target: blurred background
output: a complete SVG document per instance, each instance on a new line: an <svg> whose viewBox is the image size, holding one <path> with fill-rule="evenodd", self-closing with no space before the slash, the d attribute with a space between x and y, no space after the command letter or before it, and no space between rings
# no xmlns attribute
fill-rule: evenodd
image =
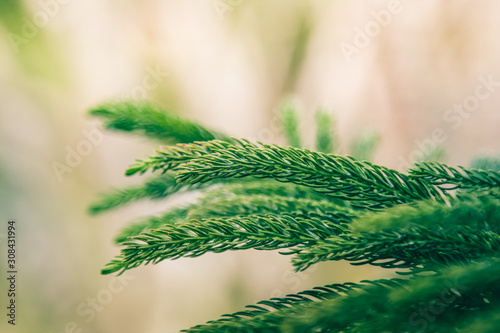
<svg viewBox="0 0 500 333"><path fill-rule="evenodd" d="M242 251L170 261L131 270L119 280L112 276L100 276L99 269L118 252L111 240L122 226L140 216L153 214L184 199L178 196L173 202L140 203L99 217L89 217L85 210L99 192L140 182L140 177L124 177L123 172L133 160L151 153L157 146L148 140L103 130L99 122L87 116L87 110L102 102L121 98L152 100L182 115L233 136L274 143L284 143L276 112L283 98L293 98L298 106L301 132L310 147L314 136L314 112L320 107L335 115L341 153L349 153L351 145L363 132L376 131L380 137L373 161L402 171L434 149L440 149L440 157L449 164L467 165L475 155L500 155L500 38L500 2L491 0L419 1L354 1L226 0L192 1L45 0L31 1L4 0L0 1L0 226L2 277L6 269L6 235L8 219L15 219L18 227L18 310L16 328L9 326L2 311L1 332L174 332L241 309L246 304L323 284L389 276L390 272L340 263L324 263L299 274L294 273L288 258L273 252ZM0 281L2 306L5 310L7 281L4 277Z"/></svg>

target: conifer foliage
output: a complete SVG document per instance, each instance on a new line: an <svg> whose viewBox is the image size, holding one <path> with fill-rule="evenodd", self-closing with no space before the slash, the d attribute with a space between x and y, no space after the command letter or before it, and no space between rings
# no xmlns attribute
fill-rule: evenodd
<svg viewBox="0 0 500 333"><path fill-rule="evenodd" d="M476 169L449 166L438 162L421 162L404 173L348 156L333 153L338 144L330 125L335 122L327 112L319 111L316 116L318 124L316 151L302 148L297 116L290 102L283 109L284 131L290 146L269 145L226 136L149 104L125 102L100 106L89 113L101 118L106 128L135 133L165 144L150 156L136 161L126 172L127 176L152 174L141 184L103 194L89 207L90 214L97 214L143 199L162 200L176 193L197 190L200 194L195 201L171 209L160 216L150 216L126 226L115 239L122 246L120 254L102 269L103 274L120 273L144 264L234 250L279 250L282 254L291 256L291 263L298 272L319 262L345 260L355 265L372 265L396 270L398 274L390 279L320 286L294 294L262 301L243 310L186 330L184 332L497 332L500 324L500 171L494 168ZM378 136L372 135L371 142L365 142L359 156L369 156ZM500 165L490 162L475 164L490 166Z"/></svg>

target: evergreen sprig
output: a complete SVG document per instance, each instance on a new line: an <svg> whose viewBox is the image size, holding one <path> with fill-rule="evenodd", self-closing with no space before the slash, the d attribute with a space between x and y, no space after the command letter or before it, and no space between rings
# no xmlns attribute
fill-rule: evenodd
<svg viewBox="0 0 500 333"><path fill-rule="evenodd" d="M315 303L304 312L299 312L282 325L281 330L287 332L424 332L462 332L461 328L469 326L471 318L480 317L486 312L484 317L489 318L488 311L498 309L500 298L500 265L498 259L490 259L465 266L450 266L444 269L437 275L414 278L399 287L395 286L373 285L361 290L355 290L346 296Z"/></svg>
<svg viewBox="0 0 500 333"><path fill-rule="evenodd" d="M224 314L221 319L215 321L211 321L204 325L199 325L183 331L191 333L200 332L208 333L237 331L242 332L257 332L261 331L278 332L282 331L284 324L290 320L290 318L302 312L307 311L308 307L313 306L319 302L339 297L344 297L351 291L363 289L368 285L377 285L394 286L404 280L392 279L394 280L364 281L360 283L331 284L300 292L296 294L290 294L283 297L277 297L259 302L255 305L251 305L247 306L247 310L240 311L232 314Z"/></svg>
<svg viewBox="0 0 500 333"><path fill-rule="evenodd" d="M350 222L355 214L353 210L325 200L314 200L302 198L291 198L275 196L261 195L241 195L237 197L229 196L217 196L217 194L211 195L209 193L196 206L191 208L189 216L193 218L235 216L239 216L259 214L287 215L291 213L295 215L312 216L322 216L327 219L334 218L344 223Z"/></svg>
<svg viewBox="0 0 500 333"><path fill-rule="evenodd" d="M215 139L224 140L230 140L227 136L221 133L208 129L197 123L179 117L173 113L150 103L142 102L130 102L106 103L92 109L89 113L102 119L105 127L112 130L117 130L127 132L134 132L138 134L161 142L166 144L179 143L188 143L196 141L211 140Z"/></svg>
<svg viewBox="0 0 500 333"><path fill-rule="evenodd" d="M202 220L192 220L187 223L168 225L142 233L122 243L126 247L121 250L121 264L114 263L105 269L109 274L113 271L124 270L136 267L142 264L155 263L167 259L177 259L183 257L196 257L209 252L219 253L230 250L243 250L252 248L259 250L273 250L294 247L301 244L315 243L320 239L328 238L343 231L344 227L334 218L328 220L290 216L256 215L251 215L246 217L218 218Z"/></svg>
<svg viewBox="0 0 500 333"><path fill-rule="evenodd" d="M269 178L310 187L334 197L354 201L353 205L364 207L381 207L423 199L441 197L442 193L427 183L393 170L349 157L325 154L303 149L262 144L254 144L247 141L234 139L235 144L219 141L210 141L164 148L155 156L137 163L128 170L126 174L143 173L149 169L166 171L173 170L177 172L179 182L184 183L200 183L217 179L237 178L249 176L260 178Z"/></svg>
<svg viewBox="0 0 500 333"><path fill-rule="evenodd" d="M466 262L483 257L496 255L500 249L500 200L489 196L474 196L469 194L459 199L454 199L448 204L432 201L425 201L412 205L402 205L390 208L382 212L367 214L356 219L349 225L349 232L315 244L301 251L292 262L301 270L317 262L329 260L345 260L360 264L370 264L388 268L414 268L427 267L434 270L437 266L448 265L454 262ZM406 217L402 222L401 216Z"/></svg>
<svg viewBox="0 0 500 333"><path fill-rule="evenodd" d="M119 233L115 238L114 242L117 244L121 244L127 240L131 237L139 235L140 233L149 231L149 230L158 228L164 225L169 224L184 223L188 221L188 214L192 205L187 205L183 207L178 207L171 209L165 213L159 216L152 216L144 218L129 225L122 229Z"/></svg>
<svg viewBox="0 0 500 333"><path fill-rule="evenodd" d="M148 104L124 103L95 108L91 113L102 118L108 128L137 133L175 146L161 146L153 156L137 161L126 171L126 175L143 174L148 171L160 173L141 184L103 194L88 210L95 214L142 199L166 199L177 192L198 190L191 201L171 208L161 215L144 218L123 228L115 240L122 245L121 254L105 266L101 274L121 272L146 264L186 257L197 257L208 252L218 253L233 250L280 250L280 254L291 255L296 270L303 270L316 263L333 260L344 260L356 265L369 264L392 269L406 277L356 283L334 284L260 302L243 310L184 331L192 332L497 332L500 319L500 173L490 161L475 163L476 169L449 166L439 162L420 162L404 173L361 160L370 159L379 136L373 132L361 137L351 151L357 158L330 153L337 148L331 117L325 112L317 112L316 152L302 148L296 109L283 103L282 116L284 133L292 148L233 139Z"/></svg>
<svg viewBox="0 0 500 333"><path fill-rule="evenodd" d="M355 213L351 208L330 201L326 201L324 197L315 192L311 192L297 186L270 181L257 180L257 181L226 184L217 186L212 190L207 190L195 203L171 209L162 215L145 218L124 228L115 239L115 243L121 243L131 236L135 236L143 232L160 227L165 224L170 224L186 222L191 219L197 219L223 217L231 217L258 214L283 214L288 215L292 214L306 216L322 217L328 219L335 218L340 221L346 223L351 220ZM273 191L266 194L262 188Z"/></svg>
<svg viewBox="0 0 500 333"><path fill-rule="evenodd" d="M430 183L444 189L454 189L458 188L462 189L469 188L500 188L500 172L491 170L487 171L486 170L468 169L461 167L455 168L442 163L434 162L424 162L422 163L417 163L416 166L409 171L411 175L424 179Z"/></svg>

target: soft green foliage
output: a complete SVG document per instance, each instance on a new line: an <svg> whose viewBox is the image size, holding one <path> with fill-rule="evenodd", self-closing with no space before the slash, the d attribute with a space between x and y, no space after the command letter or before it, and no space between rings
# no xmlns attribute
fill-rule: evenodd
<svg viewBox="0 0 500 333"><path fill-rule="evenodd" d="M146 106L141 116L134 120L136 110L130 113L126 103L122 112L119 104L97 113L109 115L112 123L120 119L130 128L151 137L173 140L177 145L159 147L154 155L137 161L126 172L127 176L149 172L159 174L140 185L106 194L89 209L94 214L140 199L162 199L181 191L198 191L197 196L187 203L171 208L160 216L147 217L124 228L117 237L122 252L102 270L103 274L122 272L145 264L235 250L279 250L281 254L289 255L296 270L303 270L318 262L344 260L356 265L368 264L395 270L400 278L329 285L266 301L185 331L193 332L497 332L500 320L500 172L484 163L475 169L449 166L438 162L420 162L404 173L352 157L328 153L336 149L331 117L325 113L317 113L317 151L301 148L295 110L284 116L286 136L293 147L254 143L242 139L188 138L179 118L146 117L152 126L143 126L146 122L142 116L154 114L157 110ZM362 139L353 153L361 159L369 159L379 137L372 132ZM199 133L213 133L197 125Z"/></svg>
<svg viewBox="0 0 500 333"><path fill-rule="evenodd" d="M446 152L444 148L443 147L439 145L435 145L430 148L426 149L424 149L418 157L416 162L430 162L435 161L439 162L444 160L446 156Z"/></svg>
<svg viewBox="0 0 500 333"><path fill-rule="evenodd" d="M482 156L473 159L470 164L470 167L474 169L490 170L495 171L500 171L500 157Z"/></svg>
<svg viewBox="0 0 500 333"><path fill-rule="evenodd" d="M298 118L296 106L292 100L288 100L283 103L281 107L281 116L283 119L284 128L284 132L286 136L288 144L294 147L301 147L301 142L298 124L299 123Z"/></svg>
<svg viewBox="0 0 500 333"><path fill-rule="evenodd" d="M368 161L372 160L373 155L375 147L379 144L380 139L380 135L376 131L372 130L368 130L355 139L356 140L352 143L351 150L351 155L360 160L364 160Z"/></svg>
<svg viewBox="0 0 500 333"><path fill-rule="evenodd" d="M334 131L333 132L334 119L332 115L325 110L320 109L316 113L316 124L317 128L316 143L316 150L323 153L331 153L337 151L337 143Z"/></svg>
<svg viewBox="0 0 500 333"><path fill-rule="evenodd" d="M333 260L346 260L364 264L368 263L388 268L429 268L433 269L437 266L447 265L454 262L466 262L479 258L492 256L500 250L500 200L488 197L479 198L473 197L466 200L453 200L451 206L429 201L420 202L414 206L401 205L376 214L370 214L359 218L350 225L351 230L341 235L324 240L301 251L293 261L295 265L302 269L318 261ZM402 222L401 216L406 217Z"/></svg>

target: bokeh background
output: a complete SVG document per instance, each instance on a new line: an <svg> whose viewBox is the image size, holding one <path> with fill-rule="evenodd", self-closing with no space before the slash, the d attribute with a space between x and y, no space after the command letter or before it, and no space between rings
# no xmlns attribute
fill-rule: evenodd
<svg viewBox="0 0 500 333"><path fill-rule="evenodd" d="M391 272L339 263L325 263L300 274L294 273L288 258L273 252L241 251L166 262L131 270L121 282L110 276L100 276L99 269L118 252L110 241L120 228L137 217L158 212L187 199L180 196L169 202L140 203L103 216L89 217L85 211L98 192L140 182L140 177L124 177L123 172L134 159L152 153L157 143L102 130L99 122L86 116L88 109L106 100L146 98L208 126L234 136L275 143L284 143L275 114L283 98L294 98L299 109L300 129L309 147L314 136L314 113L319 107L334 114L341 152L348 153L355 139L367 131L376 131L381 136L373 161L401 170L437 147L446 163L467 165L475 155L500 155L500 2L492 0L418 1L354 1L226 0L192 1L44 0L32 1L0 0L0 225L2 277L6 269L5 235L8 218L18 221L18 310L16 327L8 326L2 309L0 332L175 332L240 309L246 304L323 284L386 276ZM53 163L65 164L68 152L81 146L86 132L98 130L104 136L68 171L58 176ZM0 278L1 309L6 307L6 279Z"/></svg>

